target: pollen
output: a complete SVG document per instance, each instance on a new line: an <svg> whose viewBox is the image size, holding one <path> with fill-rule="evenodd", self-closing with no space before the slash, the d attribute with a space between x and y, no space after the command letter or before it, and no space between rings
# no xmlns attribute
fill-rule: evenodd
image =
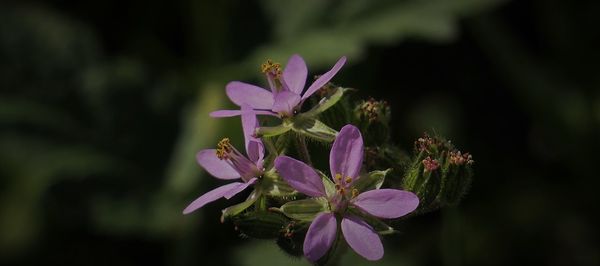
<svg viewBox="0 0 600 266"><path fill-rule="evenodd" d="M228 158L228 154L232 151L230 142L229 138L223 138L217 145L216 156L221 160L227 159Z"/></svg>
<svg viewBox="0 0 600 266"><path fill-rule="evenodd" d="M352 189L352 198L356 198L354 197L358 196L359 192L357 189Z"/></svg>
<svg viewBox="0 0 600 266"><path fill-rule="evenodd" d="M274 63L271 59L268 59L266 62L261 65L261 72L266 74L269 73L273 75L277 78L281 77L282 73L281 66L282 65L278 63Z"/></svg>
<svg viewBox="0 0 600 266"><path fill-rule="evenodd" d="M349 176L345 178L345 182L348 184L352 182L353 178L352 180L352 177L349 177Z"/></svg>
<svg viewBox="0 0 600 266"><path fill-rule="evenodd" d="M335 179L339 181L343 180L342 179L342 175L339 173L338 172L335 176Z"/></svg>

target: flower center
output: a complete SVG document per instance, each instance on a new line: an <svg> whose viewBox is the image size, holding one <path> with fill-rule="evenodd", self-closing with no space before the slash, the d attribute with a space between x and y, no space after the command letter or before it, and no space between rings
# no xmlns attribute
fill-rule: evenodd
<svg viewBox="0 0 600 266"><path fill-rule="evenodd" d="M357 189L350 187L354 179L348 175L345 179L341 173L337 173L334 177L335 187L337 193L330 199L330 203L332 204L334 211L339 213L343 213L347 207L350 200L358 196L359 192Z"/></svg>
<svg viewBox="0 0 600 266"><path fill-rule="evenodd" d="M254 177L260 177L264 172L258 168L256 164L250 160L231 145L229 138L224 138L217 144L216 155L220 160L224 160L236 170L240 175L244 181L248 181Z"/></svg>
<svg viewBox="0 0 600 266"><path fill-rule="evenodd" d="M272 75L277 78L280 78L282 74L281 65L281 64L273 62L270 58L266 62L261 65L261 69L262 73Z"/></svg>
<svg viewBox="0 0 600 266"><path fill-rule="evenodd" d="M270 59L269 58L266 62L261 65L261 72L265 74L267 77L267 79L272 90L272 91L277 92L283 90L284 84L281 79L282 75L282 71L281 64L279 63L274 62Z"/></svg>
<svg viewBox="0 0 600 266"><path fill-rule="evenodd" d="M230 142L229 138L223 138L217 145L216 156L221 160L228 159L228 154L232 153L233 147L230 143Z"/></svg>

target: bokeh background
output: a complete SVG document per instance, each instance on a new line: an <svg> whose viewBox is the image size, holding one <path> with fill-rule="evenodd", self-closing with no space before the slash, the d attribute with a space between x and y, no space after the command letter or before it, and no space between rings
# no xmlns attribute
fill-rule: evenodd
<svg viewBox="0 0 600 266"><path fill-rule="evenodd" d="M272 242L240 238L230 224L219 223L220 210L230 204L221 200L185 217L180 212L194 198L219 184L195 164L194 154L199 149L213 146L223 136L242 138L238 119L210 119L208 112L232 105L225 97L224 86L230 79L265 84L258 67L268 57L284 63L291 54L300 53L306 60L311 74L323 73L343 54L349 61L333 81L344 86L357 88L359 96L387 100L392 104L395 142L408 150L423 131L436 131L475 156L474 185L460 206L410 219L399 228L401 234L385 238L385 259L370 264L349 252L342 260L342 265L600 265L598 211L600 111L600 2L545 0L474 0L328 1L318 0L206 1L184 0L173 1L55 0L42 2L24 1L0 3L0 265L308 265L305 261L288 258Z"/></svg>

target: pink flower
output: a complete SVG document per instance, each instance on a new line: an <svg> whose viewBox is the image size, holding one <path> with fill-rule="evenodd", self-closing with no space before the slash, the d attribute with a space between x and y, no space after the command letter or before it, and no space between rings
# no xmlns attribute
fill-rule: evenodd
<svg viewBox="0 0 600 266"><path fill-rule="evenodd" d="M401 217L415 210L419 203L418 197L411 192L393 189L377 189L361 193L352 186L360 177L360 173L363 157L363 140L359 130L355 126L346 125L341 130L333 145L330 154L330 165L331 175L335 184L335 193L327 194L325 187L322 180L314 169L302 162L286 156L279 156L275 161L276 169L287 183L300 192L312 197L326 197L329 203L329 209L318 214L309 227L303 246L304 253L308 260L314 262L321 258L330 248L337 234L339 223L344 237L351 248L360 255L369 260L380 260L385 252L378 234L372 227L361 218L348 211L349 208L356 208L375 217L388 219Z"/></svg>
<svg viewBox="0 0 600 266"><path fill-rule="evenodd" d="M240 179L244 182L234 182L216 188L204 194L195 200L188 206L184 209L183 213L188 214L202 207L206 204L216 200L222 197L228 199L232 197L254 184L263 173L264 146L261 140L253 136L253 133L258 124L255 114L249 106L243 105L240 111L242 118L243 129L245 137L246 156L233 147L227 138L220 141L217 149L207 149L199 151L196 157L198 162L205 170L218 179L231 180Z"/></svg>
<svg viewBox="0 0 600 266"><path fill-rule="evenodd" d="M304 89L307 77L307 68L303 59L298 55L293 55L290 58L285 69L282 72L280 65L267 61L262 67L270 86L271 92L267 90L257 86L238 81L232 81L226 85L226 92L231 101L240 106L247 105L251 107L257 115L269 115L283 117L289 117L294 115L301 107L303 102L318 90L330 81L346 62L346 57L341 57L333 67L327 72L322 75L310 85L305 92ZM236 116L241 114L241 110L219 110L211 113L211 117L227 117Z"/></svg>

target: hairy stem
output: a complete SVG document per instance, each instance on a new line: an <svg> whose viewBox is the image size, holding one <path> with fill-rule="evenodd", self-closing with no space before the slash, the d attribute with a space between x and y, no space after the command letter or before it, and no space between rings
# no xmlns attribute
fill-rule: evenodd
<svg viewBox="0 0 600 266"><path fill-rule="evenodd" d="M303 161L309 165L313 166L312 165L312 162L308 150L305 137L302 135L298 135L296 139L296 143L298 148L298 152L301 159Z"/></svg>
<svg viewBox="0 0 600 266"><path fill-rule="evenodd" d="M271 154L275 156L278 155L277 149L276 148L273 142L272 138L267 137L263 137L262 139L264 144L266 145L267 151Z"/></svg>

